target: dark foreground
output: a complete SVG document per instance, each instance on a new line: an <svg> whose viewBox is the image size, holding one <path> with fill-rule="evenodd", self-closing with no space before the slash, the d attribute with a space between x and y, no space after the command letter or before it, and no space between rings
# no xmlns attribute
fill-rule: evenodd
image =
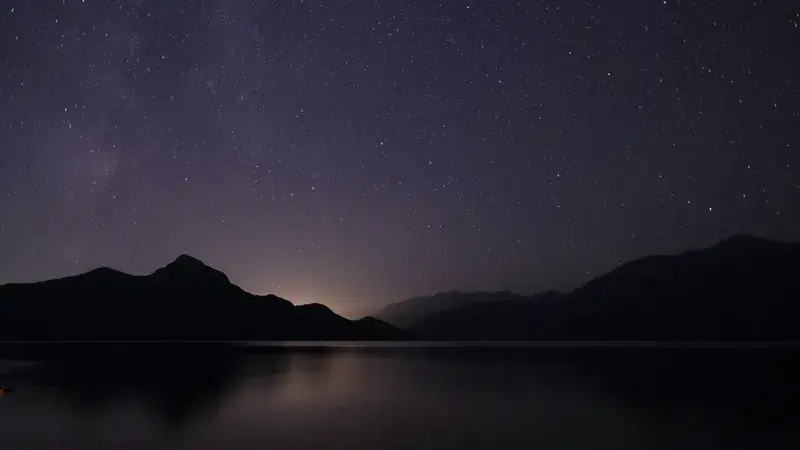
<svg viewBox="0 0 800 450"><path fill-rule="evenodd" d="M503 347L362 347L356 346L250 347L222 344L123 344L84 345L52 345L0 346L0 385L14 390L0 396L0 447L12 449L265 449L621 449L800 449L800 388L795 364L800 350L789 348L768 349Z"/></svg>

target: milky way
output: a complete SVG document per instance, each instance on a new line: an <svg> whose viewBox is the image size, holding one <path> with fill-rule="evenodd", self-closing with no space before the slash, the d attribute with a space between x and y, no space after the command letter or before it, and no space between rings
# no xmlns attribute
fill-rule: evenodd
<svg viewBox="0 0 800 450"><path fill-rule="evenodd" d="M74 274L104 265L133 273L148 273L185 251L226 272L232 280L253 293L275 293L299 303L319 301L351 316L412 295L452 289L508 289L529 292L550 288L568 289L631 258L707 245L739 232L792 241L800 237L800 5L795 1L435 1L41 0L6 0L0 12L0 282L31 281Z"/></svg>

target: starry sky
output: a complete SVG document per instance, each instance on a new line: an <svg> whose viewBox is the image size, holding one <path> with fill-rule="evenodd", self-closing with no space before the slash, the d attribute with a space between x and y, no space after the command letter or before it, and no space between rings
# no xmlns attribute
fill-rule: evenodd
<svg viewBox="0 0 800 450"><path fill-rule="evenodd" d="M0 283L34 281L79 273L103 265L138 274L148 273L186 252L227 273L233 282L254 293L274 293L298 303L321 302L354 317L396 300L446 290L507 289L528 293L550 288L569 289L634 257L709 245L732 234L747 233L784 240L800 239L800 4L793 0L731 1L380 0L4 0L0 6Z"/></svg>

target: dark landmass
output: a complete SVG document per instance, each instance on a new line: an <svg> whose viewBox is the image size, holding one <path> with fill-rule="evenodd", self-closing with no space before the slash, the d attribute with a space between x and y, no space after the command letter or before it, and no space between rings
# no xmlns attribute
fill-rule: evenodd
<svg viewBox="0 0 800 450"><path fill-rule="evenodd" d="M418 322L410 329L421 338L455 340L532 340L671 341L800 341L800 329L797 325L800 318L800 243L783 243L747 236L736 236L709 248L670 256L652 256L630 262L607 274L594 279L569 294L541 298L533 297L502 301L468 302L432 314Z"/></svg>
<svg viewBox="0 0 800 450"><path fill-rule="evenodd" d="M531 296L516 295L509 291L468 293L453 292L421 297L388 306L374 317L350 321L321 304L297 305L273 295L261 296L249 294L230 282L226 275L187 255L147 276L134 276L104 267L81 275L37 283L0 285L0 341L117 341L176 340L180 341L297 340L398 340L414 338L436 340L651 341L800 341L800 329L796 326L800 311L800 288L796 280L800 275L800 244L778 242L747 236L737 236L705 249L675 255L646 257L623 265L567 294L550 291Z"/></svg>
<svg viewBox="0 0 800 450"><path fill-rule="evenodd" d="M0 340L10 341L111 340L183 340L393 340L408 338L407 333L383 322L370 318L353 321L344 318L322 305L294 306L291 302L273 295L259 296L248 293L230 282L226 275L187 255L182 255L170 264L146 276L131 275L108 268L100 268L81 275L35 283L0 285Z"/></svg>
<svg viewBox="0 0 800 450"><path fill-rule="evenodd" d="M423 320L439 312L474 303L497 302L511 302L554 298L562 296L558 291L550 291L534 296L525 296L508 291L488 292L483 291L473 292L450 291L440 293L430 296L422 296L387 305L372 316L401 328L413 328Z"/></svg>

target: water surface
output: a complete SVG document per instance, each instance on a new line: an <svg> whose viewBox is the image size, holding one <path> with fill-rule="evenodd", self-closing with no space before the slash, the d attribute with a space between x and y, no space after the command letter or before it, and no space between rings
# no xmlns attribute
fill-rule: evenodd
<svg viewBox="0 0 800 450"><path fill-rule="evenodd" d="M156 344L116 344L96 345L3 346L0 355L0 384L14 389L0 398L0 436L2 448L23 449L311 449L736 449L800 448L800 390L794 365L799 351L789 348L691 348L627 347L461 346L300 345Z"/></svg>

